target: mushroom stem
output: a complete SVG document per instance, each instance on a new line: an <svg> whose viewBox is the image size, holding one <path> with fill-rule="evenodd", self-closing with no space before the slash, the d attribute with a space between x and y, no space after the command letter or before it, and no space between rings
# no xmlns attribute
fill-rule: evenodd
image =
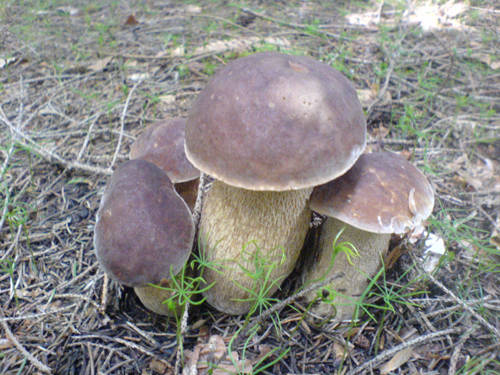
<svg viewBox="0 0 500 375"><path fill-rule="evenodd" d="M193 213L197 197L199 182L199 178L183 182L174 183L174 187L177 193L181 196L188 206Z"/></svg>
<svg viewBox="0 0 500 375"><path fill-rule="evenodd" d="M221 311L232 314L242 314L248 312L256 300L254 294L265 292L266 297L272 295L293 269L302 247L308 230L311 214L308 203L312 188L299 190L278 192L270 191L254 191L233 187L215 179L205 197L200 225L200 231L203 248L199 250L205 253L206 260L212 263L218 271L208 268L203 275L208 284L215 282L214 286L203 294L210 304Z"/></svg>
<svg viewBox="0 0 500 375"><path fill-rule="evenodd" d="M380 270L382 257L388 249L390 240L392 234L379 234L358 229L337 219L329 217L323 224L316 257L312 266L306 268L304 272L304 284L306 285L327 277L332 274L342 271L345 275L326 286L337 293L335 296L330 295L328 299L333 298L333 304L322 301L313 304L310 311L317 315L328 318L333 317L338 320L351 319L356 307L356 303L368 285L368 281ZM359 256L351 256L349 261L344 252L340 251L332 260L333 244L340 230L344 230L337 240L337 245L345 241L352 244L359 252ZM318 291L313 291L304 298L309 303L317 299Z"/></svg>
<svg viewBox="0 0 500 375"><path fill-rule="evenodd" d="M168 308L169 305L162 303L172 296L172 291L163 289L148 285L144 286L134 287L134 291L140 300L146 308L155 313L161 315L167 316L174 317L176 312ZM181 310L183 306L176 305L177 310Z"/></svg>

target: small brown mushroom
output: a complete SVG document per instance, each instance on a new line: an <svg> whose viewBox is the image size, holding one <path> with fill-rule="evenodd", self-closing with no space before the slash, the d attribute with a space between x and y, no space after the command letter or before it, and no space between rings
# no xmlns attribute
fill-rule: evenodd
<svg viewBox="0 0 500 375"><path fill-rule="evenodd" d="M175 191L171 182L165 173L157 166L144 160L131 160L122 164L115 170L108 183L101 201L95 225L94 246L99 263L111 278L125 285L134 287L144 305L158 314L169 315L168 307L160 303L169 296L148 284L163 284L181 270L190 255L194 234L194 224L188 207Z"/></svg>
<svg viewBox="0 0 500 375"><path fill-rule="evenodd" d="M163 169L173 183L176 190L186 202L192 211L196 200L200 174L199 170L194 167L185 156L184 147L185 130L186 120L183 118L170 118L155 123L147 127L131 146L130 155L130 159L142 159L150 162Z"/></svg>
<svg viewBox="0 0 500 375"><path fill-rule="evenodd" d="M368 285L368 279L374 276L381 267L381 259L388 249L391 233L402 234L420 224L431 214L434 203L434 195L431 185L423 174L403 157L389 152L381 152L362 155L351 169L344 175L328 183L315 188L311 197L310 206L313 210L328 217L323 225L317 255L312 266L306 268L304 280L306 284L340 272L345 275L330 284L328 288L334 291L333 304L320 301L312 306L311 311L322 317L334 316L339 320L349 319L354 313L357 301ZM339 252L334 258L332 267L332 258L333 242L341 230L343 231L336 243L348 241L359 251L359 257L348 258L345 253ZM306 296L307 303L317 299L317 293L313 292Z"/></svg>
<svg viewBox="0 0 500 375"><path fill-rule="evenodd" d="M328 181L342 174L352 166L365 147L366 125L362 109L352 85L343 75L326 64L303 56L292 56L271 52L251 55L231 62L217 72L197 98L186 123L186 157L200 170L216 179L205 197L200 225L200 231L207 259L221 266L219 272L210 269L203 275L208 283L217 282L204 295L209 303L221 311L232 314L246 313L254 302L252 293L266 287L268 296L275 292L283 280L293 269L308 230L311 212L308 208L308 200L314 186ZM263 264L272 269L265 286L264 279L253 276Z"/></svg>

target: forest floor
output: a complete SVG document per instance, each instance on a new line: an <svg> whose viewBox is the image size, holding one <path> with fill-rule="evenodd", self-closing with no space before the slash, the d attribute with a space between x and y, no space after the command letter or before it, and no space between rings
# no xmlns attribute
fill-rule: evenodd
<svg viewBox="0 0 500 375"><path fill-rule="evenodd" d="M104 2L48 0L28 1L3 0L0 5L0 374L175 374L235 373L252 374L498 374L500 370L500 61L500 8L489 1L257 1L116 1ZM341 70L354 84L364 108L368 125L368 151L389 150L402 154L424 172L435 189L436 203L425 234L401 240L392 249L385 269L366 296L367 315L354 322L313 322L304 319L304 307L299 299L262 318L251 332L242 329L259 317L230 316L203 305L190 307L186 329L179 333L175 322L145 311L131 289L121 287L105 278L92 249L96 212L108 177L118 164L128 159L130 146L147 125L166 117L186 116L195 97L218 68L234 58L255 52L268 50L310 56ZM441 241L446 250L432 271L422 268L427 236ZM293 294L297 276L291 275L276 297L279 301Z"/></svg>

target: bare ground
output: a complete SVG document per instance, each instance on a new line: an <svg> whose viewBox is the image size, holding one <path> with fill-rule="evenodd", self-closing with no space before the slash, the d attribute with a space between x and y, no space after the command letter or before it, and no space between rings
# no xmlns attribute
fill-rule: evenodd
<svg viewBox="0 0 500 375"><path fill-rule="evenodd" d="M117 164L127 159L130 145L147 125L162 117L186 115L193 99L217 67L245 53L270 49L309 55L329 63L346 74L358 89L368 117L369 149L401 152L425 172L436 189L437 201L428 230L444 239L447 250L438 269L430 276L415 261L425 248L423 242L396 241L385 278L379 279L369 298L374 319L365 318L357 324L306 324L300 299L279 310L281 329L277 331L270 318L263 317L251 339L241 338L233 349L233 365L224 354L220 363L232 374L240 364L242 373L293 374L360 373L491 374L500 372L499 339L500 285L499 281L500 133L499 7L493 8L488 1L460 3L386 2L351 4L347 2L260 1L138 2L115 1L106 6L88 2L38 1L22 3L6 0L0 7L0 169L0 374L171 374L183 367L193 374L204 373L202 361L217 358L216 347L224 351L245 318L227 316L205 305L190 308L187 329L183 334L186 363L179 360L175 323L146 312L132 292L106 280L96 261L92 241L95 215L107 177ZM292 293L297 281L291 276L278 296L281 300ZM260 362L274 347L278 350Z"/></svg>

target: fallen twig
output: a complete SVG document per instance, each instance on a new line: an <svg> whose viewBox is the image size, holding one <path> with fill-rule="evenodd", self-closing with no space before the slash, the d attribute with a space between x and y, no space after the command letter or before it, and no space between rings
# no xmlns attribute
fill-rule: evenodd
<svg viewBox="0 0 500 375"><path fill-rule="evenodd" d="M492 325L487 321L480 315L470 306L455 295L455 294L439 281L431 274L425 271L419 266L417 261L415 260L414 255L410 252L415 264L420 270L423 273L435 284L442 290L446 293L456 302L460 305L473 316L483 325L496 335L498 341L500 338L500 332L497 328Z"/></svg>
<svg viewBox="0 0 500 375"><path fill-rule="evenodd" d="M4 319L5 318L3 312L0 312L0 323L4 330L7 337L12 343L21 353L24 357L30 361L34 366L44 373L52 374L52 369L41 362L25 349L19 342L15 336L10 329L8 325Z"/></svg>
<svg viewBox="0 0 500 375"><path fill-rule="evenodd" d="M120 150L123 137L125 118L129 105L133 92L135 91L138 86L142 81L143 80L138 80L140 81L137 81L129 92L122 112L120 122L120 131L118 141L109 169L112 170L118 156L119 150Z"/></svg>
<svg viewBox="0 0 500 375"><path fill-rule="evenodd" d="M0 120L18 136L25 140L25 142L18 140L16 142L27 148L31 148L40 156L49 162L56 163L61 165L69 170L73 169L77 169L96 174L111 175L112 173L111 169L107 169L95 166L88 165L80 162L72 162L66 160L57 154L40 146L29 137L25 133L18 129L9 121L2 108L0 106Z"/></svg>
<svg viewBox="0 0 500 375"><path fill-rule="evenodd" d="M471 335L477 328L478 327L474 325L466 331L462 336L459 341L456 345L454 349L453 353L450 359L450 366L448 372L449 375L455 375L456 371L456 367L459 355L465 342L468 340Z"/></svg>
<svg viewBox="0 0 500 375"><path fill-rule="evenodd" d="M335 280L344 276L344 273L340 272L328 277L321 281L314 283L280 302L274 305L255 318L253 322L248 325L242 332L240 335L244 336L252 329L259 324L265 319L272 314L282 309L286 306L292 303L310 292L322 287L330 283Z"/></svg>
<svg viewBox="0 0 500 375"><path fill-rule="evenodd" d="M381 353L372 359L366 362L352 370L345 375L353 375L362 373L366 369L372 369L380 363L391 357L400 351L409 347L429 341L439 337L460 332L460 330L456 328L452 328L435 332L425 335L421 336L398 345Z"/></svg>

